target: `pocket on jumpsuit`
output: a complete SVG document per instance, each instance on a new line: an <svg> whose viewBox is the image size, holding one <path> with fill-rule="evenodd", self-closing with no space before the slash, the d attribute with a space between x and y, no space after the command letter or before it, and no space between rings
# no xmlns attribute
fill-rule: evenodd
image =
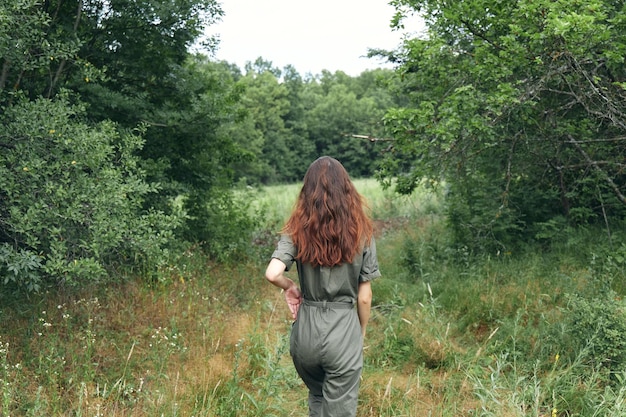
<svg viewBox="0 0 626 417"><path fill-rule="evenodd" d="M290 334L290 355L293 357L297 347L297 343L296 338L297 338L298 320L297 320L292 323Z"/></svg>

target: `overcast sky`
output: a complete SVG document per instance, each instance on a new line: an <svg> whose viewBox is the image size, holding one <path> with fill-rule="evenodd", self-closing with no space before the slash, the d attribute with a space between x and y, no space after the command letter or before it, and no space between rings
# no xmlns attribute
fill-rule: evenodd
<svg viewBox="0 0 626 417"><path fill-rule="evenodd" d="M262 57L276 67L281 68L289 64L293 65L301 75L321 73L322 68L333 71L341 70L352 76L359 75L363 70L386 66L381 60L365 58L368 48L394 49L401 41L404 32L393 31L389 25L396 10L384 0L222 0L222 8L225 14L221 22L209 28L208 33L219 35L221 42L215 58L237 64L242 70L246 62ZM417 33L423 30L417 18L407 21L405 32Z"/></svg>

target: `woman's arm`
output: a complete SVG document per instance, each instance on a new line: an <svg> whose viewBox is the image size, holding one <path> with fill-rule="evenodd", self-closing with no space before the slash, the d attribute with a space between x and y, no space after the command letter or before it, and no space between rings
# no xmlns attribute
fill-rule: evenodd
<svg viewBox="0 0 626 417"><path fill-rule="evenodd" d="M273 258L268 265L265 274L266 279L276 286L284 290L286 301L292 314L293 319L296 319L300 304L302 303L302 295L297 285L290 279L283 274L287 265L277 258Z"/></svg>
<svg viewBox="0 0 626 417"><path fill-rule="evenodd" d="M363 338L365 338L366 330L367 325L370 317L372 296L371 281L366 281L359 283L358 292L357 310L362 332Z"/></svg>

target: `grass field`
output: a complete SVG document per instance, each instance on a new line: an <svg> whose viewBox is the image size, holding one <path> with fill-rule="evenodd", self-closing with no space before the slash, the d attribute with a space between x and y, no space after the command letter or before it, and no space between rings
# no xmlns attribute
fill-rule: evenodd
<svg viewBox="0 0 626 417"><path fill-rule="evenodd" d="M377 244L383 277L374 282L374 309L365 349L365 361L358 415L362 417L386 416L613 417L626 415L625 363L626 334L623 296L600 286L610 273L616 281L625 278L598 247L595 256L581 257L577 248L525 254L494 254L476 258L448 246L438 195L423 188L410 197L397 197L371 180L356 180L357 187L366 196L377 224ZM306 415L306 390L295 373L288 354L289 314L280 292L263 280L263 269L273 249L270 244L250 251L262 254L237 264L212 263L192 249L160 273L168 278L152 285L141 278L123 280L117 285L76 293L69 292L49 293L21 300L4 293L0 302L0 416L154 416L281 417ZM249 191L253 210L264 214L264 227L277 231L293 204L299 186L278 186Z"/></svg>

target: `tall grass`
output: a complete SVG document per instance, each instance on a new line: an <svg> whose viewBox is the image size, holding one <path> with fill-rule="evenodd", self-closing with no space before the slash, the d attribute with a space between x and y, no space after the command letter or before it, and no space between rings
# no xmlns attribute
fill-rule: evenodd
<svg viewBox="0 0 626 417"><path fill-rule="evenodd" d="M621 279L619 251L608 252L600 243L588 248L589 262L580 259L581 246L536 253L486 255L476 258L448 244L439 194L425 188L408 197L397 197L371 180L356 180L357 187L368 200L376 223L379 258L383 277L373 282L374 302L371 324L365 346L365 367L361 387L358 416L528 416L545 417L626 415L624 382L626 335L623 295L602 283ZM251 243L263 260L254 257L239 264L211 263L195 251L187 252L160 273L167 278L151 284L141 277L129 278L115 286L72 293L59 291L25 299L5 289L0 293L0 416L306 416L306 389L296 375L288 355L289 315L281 294L261 277L274 241L268 239ZM293 206L299 185L248 190L254 211L265 213L263 228L275 234ZM591 240L580 238L581 245Z"/></svg>

